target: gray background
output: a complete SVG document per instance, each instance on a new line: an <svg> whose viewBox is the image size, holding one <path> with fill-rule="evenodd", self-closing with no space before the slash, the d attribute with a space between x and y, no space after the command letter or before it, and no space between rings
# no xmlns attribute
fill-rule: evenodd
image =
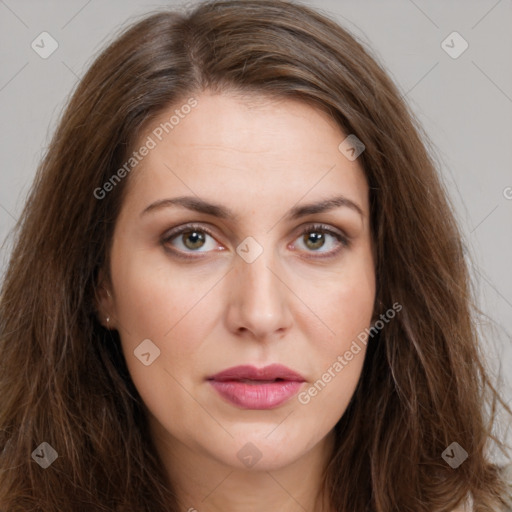
<svg viewBox="0 0 512 512"><path fill-rule="evenodd" d="M512 404L512 274L510 270L512 240L512 0L363 0L311 0L303 2L322 10L367 43L402 91L433 142L443 179L454 203L472 262L472 272L477 302L482 311L480 327L487 340L484 349L489 364L503 379L502 385L506 400ZM152 2L141 0L44 0L0 0L0 99L1 119L0 212L0 242L5 239L19 214L39 161L45 149L65 102L94 57L120 28L136 17L163 6L186 5L182 2ZM60 46L48 59L42 59L31 47L31 43L43 31L48 31ZM470 46L455 60L440 45L453 30L459 32ZM3 275L11 244L8 239L0 253L0 271Z"/></svg>

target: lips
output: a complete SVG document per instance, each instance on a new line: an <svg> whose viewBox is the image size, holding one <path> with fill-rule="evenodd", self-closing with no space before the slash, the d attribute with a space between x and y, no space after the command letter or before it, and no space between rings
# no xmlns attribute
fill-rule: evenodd
<svg viewBox="0 0 512 512"><path fill-rule="evenodd" d="M210 377L209 380L222 381L228 381L233 380L238 381L242 380L253 381L275 381L277 380L296 381L302 382L306 380L301 375L282 365L278 364L273 364L262 368L258 368L248 365L238 366L227 369Z"/></svg>
<svg viewBox="0 0 512 512"><path fill-rule="evenodd" d="M246 365L229 368L210 377L207 380L223 399L240 408L247 409L269 409L277 407L285 402L297 393L305 379L298 373L280 364L273 364L262 368Z"/></svg>

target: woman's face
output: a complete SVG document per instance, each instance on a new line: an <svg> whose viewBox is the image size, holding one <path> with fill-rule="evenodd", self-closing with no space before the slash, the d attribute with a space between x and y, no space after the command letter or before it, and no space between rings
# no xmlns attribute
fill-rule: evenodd
<svg viewBox="0 0 512 512"><path fill-rule="evenodd" d="M213 95L204 92L192 109L174 105L142 135L135 149L145 145L150 149L130 173L127 192L115 229L111 258L111 295L102 299L102 311L111 317L110 327L118 329L130 374L148 410L151 429L157 444L172 453L210 459L232 467L266 469L282 468L326 444L331 431L344 412L359 380L365 353L364 343L355 351L353 341L371 322L375 293L375 278L369 220L368 186L358 160L350 160L337 148L346 137L327 115L296 100L272 101L254 97L249 103L229 94ZM290 371L274 367L258 374L257 369L278 364ZM346 200L321 206L324 201L342 197ZM218 373L240 366L227 374Z"/></svg>

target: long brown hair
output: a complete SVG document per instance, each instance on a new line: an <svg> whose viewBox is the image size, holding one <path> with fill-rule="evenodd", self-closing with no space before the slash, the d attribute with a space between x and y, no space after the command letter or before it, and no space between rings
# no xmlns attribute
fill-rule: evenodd
<svg viewBox="0 0 512 512"><path fill-rule="evenodd" d="M336 426L336 446L325 472L325 486L331 507L337 511L416 512L449 511L471 494L477 511L495 510L510 498L510 490L487 453L492 436L496 409L500 403L511 414L494 387L480 353L468 270L463 254L461 236L422 131L394 84L364 45L330 19L300 4L277 0L227 0L202 3L189 12L157 12L129 27L97 58L74 92L38 172L17 228L14 246L2 289L0 308L0 509L8 511L177 511L179 505L148 433L142 402L129 376L117 333L101 326L95 309L100 268L108 274L112 233L130 174L100 199L97 192L125 162L145 126L170 106L208 89L220 93L227 90L303 100L331 114L344 134L355 134L367 148L360 157L369 186L372 234L376 247L377 305L402 304L403 310L369 344L361 379L347 410ZM36 464L31 454L44 441L59 455L47 470ZM470 456L455 470L440 455L454 441Z"/></svg>

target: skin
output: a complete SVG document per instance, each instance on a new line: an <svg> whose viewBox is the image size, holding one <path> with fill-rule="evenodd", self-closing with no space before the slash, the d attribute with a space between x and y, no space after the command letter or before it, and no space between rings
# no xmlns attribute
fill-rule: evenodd
<svg viewBox="0 0 512 512"><path fill-rule="evenodd" d="M374 256L369 223L368 185L358 160L349 161L337 148L345 136L326 114L300 101L204 93L196 96L198 104L143 160L129 178L127 192L115 229L111 255L111 281L104 280L100 308L101 315L110 317L109 327L119 331L130 374L147 408L152 438L178 494L183 510L253 512L279 510L288 512L322 510L316 499L320 486L320 476L333 447L333 428L347 408L361 374L365 347L306 405L295 397L271 410L243 410L222 399L205 378L234 365L251 364L260 368L276 361L298 372L306 379L300 391L308 389L351 345L356 336L371 324L375 294ZM237 217L224 219L178 206L165 207L141 214L152 202L180 196L194 196L229 207ZM341 194L357 204L363 215L346 206L292 220L284 216L293 207ZM351 237L346 248L328 233L322 243L300 233L315 222ZM162 243L172 228L192 222L210 229L214 236L205 234L204 243L184 234ZM250 235L264 251L250 264L235 252L239 244ZM151 339L161 354L147 367L133 353L144 339ZM259 462L248 468L236 454L249 442L262 454ZM174 104L153 125L169 119L176 108ZM196 257L189 260L176 257L171 248ZM140 137L140 145L145 141L150 129ZM330 259L320 256L337 251Z"/></svg>

